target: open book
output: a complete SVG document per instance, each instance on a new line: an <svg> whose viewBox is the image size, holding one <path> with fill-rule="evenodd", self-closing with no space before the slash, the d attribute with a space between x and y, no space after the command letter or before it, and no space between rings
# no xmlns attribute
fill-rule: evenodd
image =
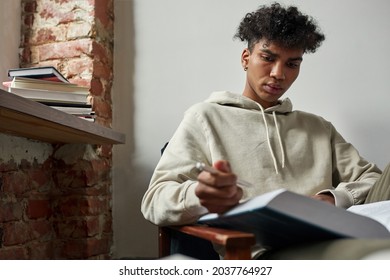
<svg viewBox="0 0 390 280"><path fill-rule="evenodd" d="M390 231L390 200L385 200L387 201L381 201L372 203L357 205L351 206L353 207L348 208L348 212L349 211L362 215L369 217L381 223Z"/></svg>
<svg viewBox="0 0 390 280"><path fill-rule="evenodd" d="M383 224L369 217L354 213L318 200L282 189L250 199L221 215L215 214L206 214L199 219L198 223L211 226L237 230L254 233L259 244L266 248L276 248L298 243L340 238L390 238L390 232Z"/></svg>

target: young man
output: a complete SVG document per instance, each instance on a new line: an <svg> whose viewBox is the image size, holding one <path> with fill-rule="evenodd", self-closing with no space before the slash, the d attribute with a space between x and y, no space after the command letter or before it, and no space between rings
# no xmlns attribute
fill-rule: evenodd
<svg viewBox="0 0 390 280"><path fill-rule="evenodd" d="M283 188L346 208L355 204L364 203L368 192L382 172L372 163L368 162L359 155L358 151L339 134L331 123L320 117L306 112L293 111L290 99L280 99L298 77L304 54L315 52L325 38L312 19L298 11L296 7L285 8L278 4L268 6L263 6L254 12L246 15L239 26L236 37L248 43L241 56L242 67L246 73L246 81L242 95L226 92L215 92L205 102L192 106L186 113L183 120L170 141L157 166L142 202L142 211L146 219L157 225L174 225L194 223L200 216L209 212L223 213L244 199L265 193L279 188ZM216 173L203 172L199 173L194 167L197 162L202 162L217 169ZM237 176L253 183L254 187L237 187Z"/></svg>

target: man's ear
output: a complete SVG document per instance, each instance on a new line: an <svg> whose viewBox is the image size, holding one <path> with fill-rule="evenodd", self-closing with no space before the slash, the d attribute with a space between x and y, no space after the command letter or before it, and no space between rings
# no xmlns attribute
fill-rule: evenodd
<svg viewBox="0 0 390 280"><path fill-rule="evenodd" d="M250 52L248 48L245 48L242 53L241 58L241 63L243 68L246 69L248 67L250 55Z"/></svg>

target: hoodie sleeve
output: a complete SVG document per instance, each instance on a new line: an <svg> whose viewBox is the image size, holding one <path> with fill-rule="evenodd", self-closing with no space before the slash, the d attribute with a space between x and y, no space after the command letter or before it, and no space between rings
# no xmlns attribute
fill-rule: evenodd
<svg viewBox="0 0 390 280"><path fill-rule="evenodd" d="M321 193L326 191L330 192L334 195L336 202L336 206L346 208L356 204L363 204L370 189L379 177L380 177L381 171L376 165L367 161L362 157L359 154L352 144L346 142L340 134L339 134L332 125L333 165L333 184L335 188L322 191Z"/></svg>
<svg viewBox="0 0 390 280"><path fill-rule="evenodd" d="M146 219L157 225L172 225L187 224L195 222L202 215L207 213L207 209L200 205L199 200L195 194L196 180L198 173L195 169L195 165L196 161L206 161L207 147L207 139L205 131L205 126L195 107L186 112L183 120L171 139L155 169L148 188L143 198L141 206L141 211Z"/></svg>

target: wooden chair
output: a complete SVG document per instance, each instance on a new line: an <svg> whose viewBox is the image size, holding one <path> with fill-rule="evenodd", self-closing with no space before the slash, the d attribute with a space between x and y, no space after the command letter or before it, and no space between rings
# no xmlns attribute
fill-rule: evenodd
<svg viewBox="0 0 390 280"><path fill-rule="evenodd" d="M255 236L250 233L210 227L197 225L188 225L184 226L159 227L159 256L160 258L168 256L172 254L182 254L197 259L220 259L218 254L214 251L212 243L220 245L225 248L225 252L224 259L228 260L251 259L251 248L255 243Z"/></svg>

